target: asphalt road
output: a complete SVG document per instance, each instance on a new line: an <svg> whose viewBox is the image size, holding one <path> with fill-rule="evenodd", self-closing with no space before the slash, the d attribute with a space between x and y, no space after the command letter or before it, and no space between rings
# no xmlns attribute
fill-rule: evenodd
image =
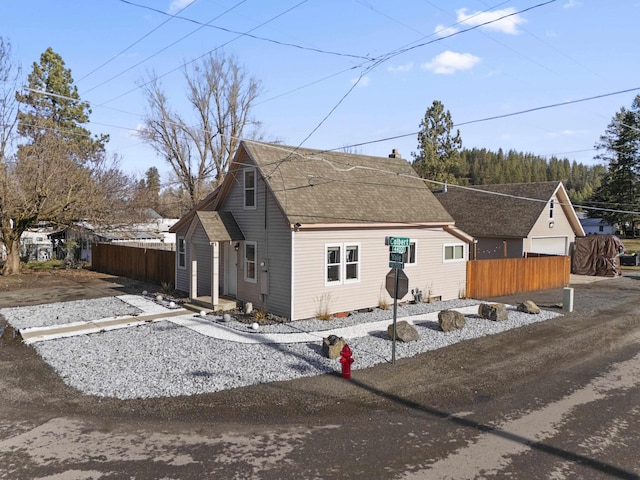
<svg viewBox="0 0 640 480"><path fill-rule="evenodd" d="M274 479L290 478L311 479L455 479L474 478L559 479L640 478L640 286L638 278L626 277L575 286L575 311L571 314L495 336L477 339L396 363L353 372L352 381L331 375L261 385L201 396L169 399L122 401L84 396L70 389L38 358L33 349L5 338L0 345L0 478L5 479ZM84 288L87 295L110 294L136 287L111 278L63 284L0 292L0 307L7 302L29 302L29 292L47 293L53 298L80 299ZM546 308L555 308L562 299L561 289L498 299L512 304L529 298Z"/></svg>

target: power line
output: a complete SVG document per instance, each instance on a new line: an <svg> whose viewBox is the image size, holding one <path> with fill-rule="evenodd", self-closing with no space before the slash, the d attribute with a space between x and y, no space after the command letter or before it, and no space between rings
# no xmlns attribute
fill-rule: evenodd
<svg viewBox="0 0 640 480"><path fill-rule="evenodd" d="M157 13L207 27L234 34L251 38L258 40L267 42L282 46L290 47L314 52L324 54L351 58L369 60L370 58L366 56L345 53L325 50L276 40L251 34L247 32L242 32L215 25L204 24L196 20L181 16L177 14L173 15L155 8L135 3L128 0L119 0L122 2L137 7L153 11ZM253 29L249 31L250 33Z"/></svg>
<svg viewBox="0 0 640 480"><path fill-rule="evenodd" d="M139 66L163 52L202 29L206 25L223 16L247 1L248 0L242 0L210 20L205 24L192 31L169 44L137 63L131 66L117 74L82 93L84 95L106 84L119 77L125 73Z"/></svg>
<svg viewBox="0 0 640 480"><path fill-rule="evenodd" d="M179 66L161 75L156 75L153 79L138 86L121 94L106 101L102 105L113 101L127 95L148 85L154 81L158 80L199 60L240 38L248 33L258 29L297 8L310 0L302 0L302 1L260 24L251 29L247 32L240 34L234 38L197 57L190 61L186 62Z"/></svg>
<svg viewBox="0 0 640 480"><path fill-rule="evenodd" d="M154 28L134 42L106 61L86 74L78 80L77 79L76 83L80 82L110 63L117 58L129 50L156 31L172 20L174 18L169 18ZM191 6L196 3L197 0L193 0L181 9L180 9L178 13L182 12Z"/></svg>
<svg viewBox="0 0 640 480"><path fill-rule="evenodd" d="M640 86L631 88L583 98L575 100L555 103L504 114L481 118L452 125L456 127L511 117L524 114L568 105L580 103L630 92L640 90ZM420 132L412 132L410 133L397 135L383 138L330 149L323 151L335 151L347 148L351 148L398 139L416 135Z"/></svg>

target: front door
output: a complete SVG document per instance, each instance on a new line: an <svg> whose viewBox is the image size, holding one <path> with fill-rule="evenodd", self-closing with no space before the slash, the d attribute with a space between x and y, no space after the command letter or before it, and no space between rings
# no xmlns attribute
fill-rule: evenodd
<svg viewBox="0 0 640 480"><path fill-rule="evenodd" d="M235 242L224 242L224 294L235 297L237 294L237 263L238 253L235 249Z"/></svg>

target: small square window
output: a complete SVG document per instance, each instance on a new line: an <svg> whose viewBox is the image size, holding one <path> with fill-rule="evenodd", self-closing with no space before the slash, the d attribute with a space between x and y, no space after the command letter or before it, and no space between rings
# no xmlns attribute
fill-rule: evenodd
<svg viewBox="0 0 640 480"><path fill-rule="evenodd" d="M464 245L460 244L455 245L444 245L444 261L449 261L464 260Z"/></svg>

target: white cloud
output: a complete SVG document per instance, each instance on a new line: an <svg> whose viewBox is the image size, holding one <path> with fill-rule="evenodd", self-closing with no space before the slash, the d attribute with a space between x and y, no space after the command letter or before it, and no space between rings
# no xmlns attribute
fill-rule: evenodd
<svg viewBox="0 0 640 480"><path fill-rule="evenodd" d="M437 74L451 74L461 70L469 70L479 63L481 59L469 53L459 53L450 51L446 51L433 58L431 62L426 63L422 65L423 69L432 71Z"/></svg>
<svg viewBox="0 0 640 480"><path fill-rule="evenodd" d="M410 72L413 68L413 63L409 63L407 64L395 66L390 66L386 69L390 72L395 73L401 73Z"/></svg>
<svg viewBox="0 0 640 480"><path fill-rule="evenodd" d="M562 8L567 9L580 6L582 5L582 2L578 0L567 0L569 1L562 6L564 7Z"/></svg>
<svg viewBox="0 0 640 480"><path fill-rule="evenodd" d="M458 22L461 22L468 26L476 26L481 25L487 22L493 21L495 22L483 26L484 29L491 30L514 35L520 33L517 26L527 21L518 14L512 15L516 12L516 8L509 8L487 12L477 12L467 14L467 8L456 10L457 18ZM511 16L495 21L497 19L510 14Z"/></svg>
<svg viewBox="0 0 640 480"><path fill-rule="evenodd" d="M197 0L173 0L170 5L168 11L168 13L173 14L179 11L192 3Z"/></svg>
<svg viewBox="0 0 640 480"><path fill-rule="evenodd" d="M127 132L127 136L132 138L136 138L138 139L140 138L140 134L145 125L140 123L136 125L135 129L129 129Z"/></svg>
<svg viewBox="0 0 640 480"><path fill-rule="evenodd" d="M551 132L550 131L549 136L554 137L571 137L583 135L587 134L589 132L586 130L575 130L568 129L564 130L555 132Z"/></svg>
<svg viewBox="0 0 640 480"><path fill-rule="evenodd" d="M362 87L360 88L368 87L370 83L370 77L364 76L362 77L352 79L351 84L356 84L357 82L357 87Z"/></svg>
<svg viewBox="0 0 640 480"><path fill-rule="evenodd" d="M456 33L460 30L459 29L453 26L448 27L443 25L437 25L434 30L434 34L435 34L440 37L445 37Z"/></svg>

